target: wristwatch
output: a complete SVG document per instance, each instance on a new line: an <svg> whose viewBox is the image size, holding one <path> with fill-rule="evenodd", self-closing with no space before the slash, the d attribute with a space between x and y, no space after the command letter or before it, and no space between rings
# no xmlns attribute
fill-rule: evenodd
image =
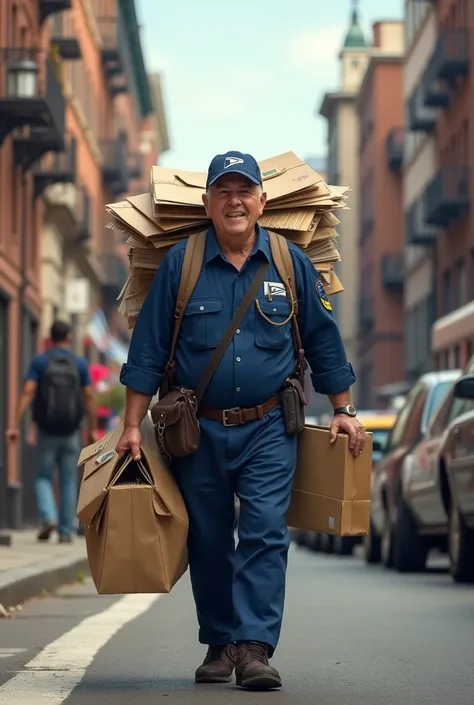
<svg viewBox="0 0 474 705"><path fill-rule="evenodd" d="M335 415L339 414L343 414L347 415L351 417L355 417L357 414L357 410L354 405L350 404L347 404L347 405L340 407L334 409L334 413Z"/></svg>

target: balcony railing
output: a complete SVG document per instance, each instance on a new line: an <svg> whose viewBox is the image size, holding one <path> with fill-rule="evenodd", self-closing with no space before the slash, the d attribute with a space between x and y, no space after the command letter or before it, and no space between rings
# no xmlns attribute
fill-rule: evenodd
<svg viewBox="0 0 474 705"><path fill-rule="evenodd" d="M72 5L72 0L39 0L39 20L41 25L46 18L53 14L58 13L65 10L71 9Z"/></svg>
<svg viewBox="0 0 474 705"><path fill-rule="evenodd" d="M368 296L362 296L359 301L359 329L362 331L370 330L373 327L374 321L373 298Z"/></svg>
<svg viewBox="0 0 474 705"><path fill-rule="evenodd" d="M103 293L106 300L106 304L112 306L116 305L116 301L128 277L128 268L126 262L117 252L101 253L98 258L101 277L103 284Z"/></svg>
<svg viewBox="0 0 474 705"><path fill-rule="evenodd" d="M77 232L76 243L79 245L84 243L90 239L92 235L92 205L91 198L87 190L83 185L76 189L75 210L75 215L78 228Z"/></svg>
<svg viewBox="0 0 474 705"><path fill-rule="evenodd" d="M436 228L427 224L425 217L425 203L423 198L419 196L411 205L405 213L405 238L407 246L416 246L431 247L436 244L438 232Z"/></svg>
<svg viewBox="0 0 474 705"><path fill-rule="evenodd" d="M75 33L75 29L72 20L72 12L59 13L54 15L51 33L51 44L57 51L60 57L65 60L77 60L81 58L82 54L80 43Z"/></svg>
<svg viewBox="0 0 474 705"><path fill-rule="evenodd" d="M66 149L62 152L48 152L34 170L34 182L35 196L39 196L43 192L46 187L56 183L74 183L76 178L77 158L77 143L74 137L70 136L66 141Z"/></svg>
<svg viewBox="0 0 474 705"><path fill-rule="evenodd" d="M403 287L404 279L404 253L400 251L383 254L381 261L381 267L382 283L385 288L390 289L400 289Z"/></svg>
<svg viewBox="0 0 474 705"><path fill-rule="evenodd" d="M36 49L7 48L0 51L0 143L16 128L28 125L32 128L41 128L43 137L55 137L59 143L59 148L62 149L65 129L65 100L60 82L61 78L60 66L53 63L45 51ZM40 135L35 133L32 142Z"/></svg>
<svg viewBox="0 0 474 705"><path fill-rule="evenodd" d="M100 143L103 161L103 165L102 169L104 182L113 194L117 195L126 191L128 187L129 179L129 173L127 159L126 142L120 136L113 140L102 140Z"/></svg>
<svg viewBox="0 0 474 705"><path fill-rule="evenodd" d="M443 227L447 226L454 220L458 218L469 209L469 170L467 166L448 166L440 169L427 187L424 198L425 217L426 223Z"/></svg>
<svg viewBox="0 0 474 705"><path fill-rule="evenodd" d="M408 101L407 112L407 126L410 131L418 131L432 133L436 124L436 112L431 108L424 106L424 94L421 82L413 91Z"/></svg>
<svg viewBox="0 0 474 705"><path fill-rule="evenodd" d="M387 161L389 168L395 171L399 171L403 163L404 153L404 147L405 131L403 127L392 128L388 135L386 143L387 157Z"/></svg>
<svg viewBox="0 0 474 705"><path fill-rule="evenodd" d="M470 34L468 28L449 28L443 30L438 39L433 53L430 59L429 64L431 74L434 79L443 79L449 84L459 77L468 75L470 62L469 52Z"/></svg>

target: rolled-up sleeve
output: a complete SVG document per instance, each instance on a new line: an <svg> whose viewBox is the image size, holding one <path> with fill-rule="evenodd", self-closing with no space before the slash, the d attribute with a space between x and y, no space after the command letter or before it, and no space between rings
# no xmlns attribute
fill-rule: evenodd
<svg viewBox="0 0 474 705"><path fill-rule="evenodd" d="M176 289L176 271L175 263L180 254L170 251L164 259L159 268L137 318L131 339L127 362L123 365L120 376L120 380L123 385L138 392L151 396L155 395L161 384L165 367L169 357L174 319L174 312Z"/></svg>
<svg viewBox="0 0 474 705"><path fill-rule="evenodd" d="M293 253L293 258L295 266L295 274L299 304L299 311L298 322L305 355L312 372L311 377L313 387L316 392L327 395L336 394L346 390L353 385L356 379L352 365L347 359L341 335L331 310L318 293L318 285L319 275L308 257L301 250Z"/></svg>

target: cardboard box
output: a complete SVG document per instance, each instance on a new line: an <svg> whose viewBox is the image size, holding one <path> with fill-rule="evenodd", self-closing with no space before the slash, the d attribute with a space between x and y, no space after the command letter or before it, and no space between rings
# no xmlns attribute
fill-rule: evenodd
<svg viewBox="0 0 474 705"><path fill-rule="evenodd" d="M340 433L335 444L329 445L329 428L321 426L311 426L307 425L298 440L298 459L290 506L287 516L288 527L342 536L364 535L368 533L370 514L370 492L372 465L372 453L373 433L367 433L365 447L361 455L355 458L349 450L348 436Z"/></svg>
<svg viewBox="0 0 474 705"><path fill-rule="evenodd" d="M129 454L118 454L115 448L123 429L122 422L115 431L82 451L79 461L84 467L77 508L77 515L84 525L89 568L98 594L168 593L186 571L188 563L187 542L189 523L185 505L174 478L148 432L144 434L142 446L142 462L136 463Z"/></svg>

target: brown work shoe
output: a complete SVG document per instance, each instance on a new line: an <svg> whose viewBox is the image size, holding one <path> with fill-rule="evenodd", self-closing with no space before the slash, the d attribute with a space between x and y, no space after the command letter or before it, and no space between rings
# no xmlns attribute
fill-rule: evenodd
<svg viewBox="0 0 474 705"><path fill-rule="evenodd" d="M210 646L202 665L197 668L195 675L195 683L225 683L230 682L235 667L236 653L236 647L232 644L221 646Z"/></svg>
<svg viewBox="0 0 474 705"><path fill-rule="evenodd" d="M252 690L267 690L282 687L282 681L279 673L276 669L269 665L268 654L268 645L257 642L246 642L238 645L236 671L236 685L245 688Z"/></svg>

